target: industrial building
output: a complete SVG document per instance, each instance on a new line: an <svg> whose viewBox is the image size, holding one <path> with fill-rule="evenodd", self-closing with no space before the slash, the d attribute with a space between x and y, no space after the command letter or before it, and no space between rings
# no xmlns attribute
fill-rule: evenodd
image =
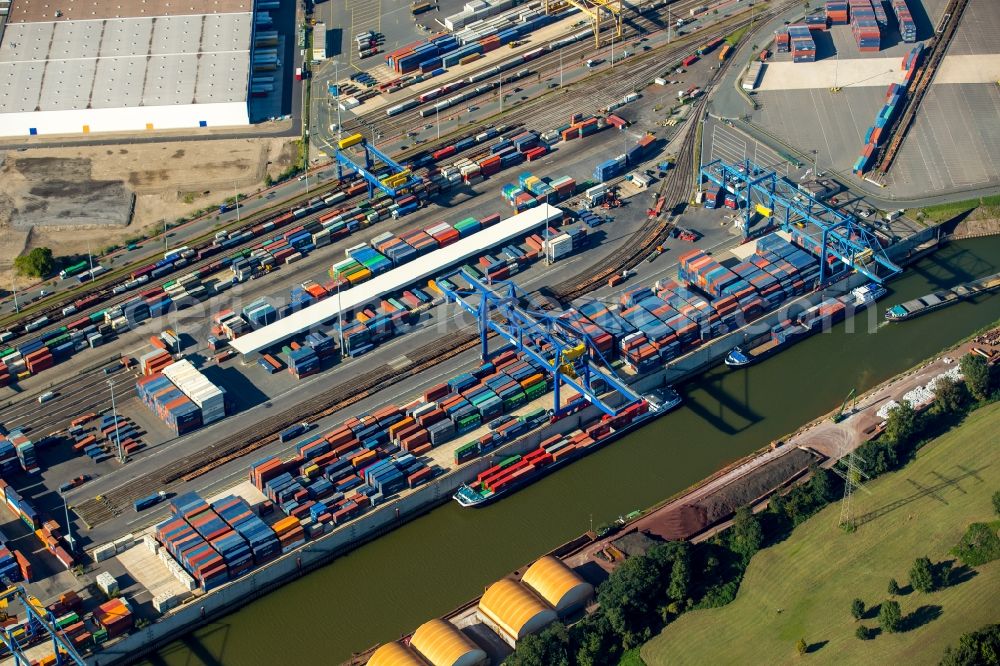
<svg viewBox="0 0 1000 666"><path fill-rule="evenodd" d="M416 653L405 646L397 642L390 642L379 647L372 655L368 661L366 666L428 666L427 662L420 658Z"/></svg>
<svg viewBox="0 0 1000 666"><path fill-rule="evenodd" d="M531 565L522 578L522 582L534 591L563 617L584 607L594 594L594 587L585 581L561 560L552 556L544 556Z"/></svg>
<svg viewBox="0 0 1000 666"><path fill-rule="evenodd" d="M537 632L558 619L556 612L524 585L516 581L507 578L499 580L488 588L479 602L477 615L478 619L495 632L500 638L513 647L524 637Z"/></svg>
<svg viewBox="0 0 1000 666"><path fill-rule="evenodd" d="M446 268L460 263L483 252L487 248L497 246L542 226L561 219L563 214L559 207L543 204L505 220L494 226L427 254L421 260L408 263L388 271L360 285L348 289L336 298L327 298L231 341L231 347L246 357L283 342L323 324L333 322L343 313L347 315L363 304L434 276Z"/></svg>
<svg viewBox="0 0 1000 666"><path fill-rule="evenodd" d="M13 0L0 46L0 136L21 136L249 125L248 101L251 53L255 25L252 0L213 0L210 4L185 0L124 0L115 3L76 0L54 3Z"/></svg>
<svg viewBox="0 0 1000 666"><path fill-rule="evenodd" d="M440 619L432 619L419 627L410 639L410 647L416 651L433 666L482 666L487 663L487 655L459 630L455 625Z"/></svg>

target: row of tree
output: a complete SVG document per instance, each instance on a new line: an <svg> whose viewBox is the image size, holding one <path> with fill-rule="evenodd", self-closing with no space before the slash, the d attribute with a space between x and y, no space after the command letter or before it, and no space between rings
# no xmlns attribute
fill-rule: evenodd
<svg viewBox="0 0 1000 666"><path fill-rule="evenodd" d="M687 610L720 606L730 602L735 596L750 559L761 548L785 537L792 528L820 509L837 495L839 479L827 470L814 467L809 482L796 487L761 514L754 514L747 506L737 510L731 528L702 543L668 542L654 546L645 555L629 557L597 588L598 609L571 627L556 622L541 633L523 638L505 664L511 666L599 666L616 664L624 652L648 641L667 624Z"/></svg>
<svg viewBox="0 0 1000 666"><path fill-rule="evenodd" d="M842 491L841 480L828 470L813 466L809 481L772 497L766 511L755 515L747 506L737 510L731 527L703 543L669 542L653 547L646 555L630 557L598 587L598 609L571 627L556 622L541 633L523 638L505 664L509 666L595 666L617 664L623 652L642 644L685 610L723 606L734 599L750 559L761 548L784 538L796 527L839 496ZM929 438L929 434L950 426L970 408L972 401L981 402L990 398L995 388L990 371L983 358L970 354L960 361L965 384L944 379L937 384L933 408L919 414L906 403L891 411L884 434L859 449L869 479L906 464L920 442ZM920 557L911 571L911 585L918 590L931 590L937 583L929 559ZM888 633L899 629L903 620L898 602L891 598L880 605L879 626ZM877 630L859 626L858 637L872 638ZM899 594L899 585L892 579L889 593Z"/></svg>
<svg viewBox="0 0 1000 666"><path fill-rule="evenodd" d="M964 381L959 382L947 377L939 379L934 386L935 396L934 403L926 410L918 412L906 401L889 411L883 435L858 447L858 467L870 478L899 468L907 462L920 445L951 427L973 407L993 398L997 383L986 360L977 354L966 354L959 362Z"/></svg>

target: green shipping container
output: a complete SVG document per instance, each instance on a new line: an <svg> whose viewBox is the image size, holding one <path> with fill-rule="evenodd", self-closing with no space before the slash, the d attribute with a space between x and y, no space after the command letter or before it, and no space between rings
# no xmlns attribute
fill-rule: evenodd
<svg viewBox="0 0 1000 666"><path fill-rule="evenodd" d="M547 411L543 408L537 408L527 413L523 416L523 420L527 421L531 421L536 420L544 416Z"/></svg>
<svg viewBox="0 0 1000 666"><path fill-rule="evenodd" d="M520 461L521 459L521 455L515 455L509 457L502 460L498 463L498 467L501 469L508 467Z"/></svg>
<svg viewBox="0 0 1000 666"><path fill-rule="evenodd" d="M471 442L456 449L455 454L455 461L457 465L468 460L478 455L478 442Z"/></svg>
<svg viewBox="0 0 1000 666"><path fill-rule="evenodd" d="M547 391L546 383L540 382L525 390L525 393L527 400L534 400L544 395Z"/></svg>

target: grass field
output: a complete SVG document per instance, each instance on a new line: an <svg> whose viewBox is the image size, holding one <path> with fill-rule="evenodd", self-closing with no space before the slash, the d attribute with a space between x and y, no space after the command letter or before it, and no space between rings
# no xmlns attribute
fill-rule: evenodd
<svg viewBox="0 0 1000 666"><path fill-rule="evenodd" d="M1000 587L1000 560L983 566L949 588L929 594L911 592L898 598L904 617L919 625L897 634L883 634L867 642L855 638L856 623L850 615L850 601L858 596L870 607L888 598L887 583L894 576L906 592L910 567L916 557L927 555L933 563L952 558L947 552L959 540L969 522L992 520L991 494L1000 488L1000 403L975 411L961 426L925 446L906 468L868 483L871 494L858 492L853 503L861 524L852 535L837 528L841 505L834 503L795 530L788 540L755 554L735 601L724 607L687 613L641 649L641 656L649 666L684 664L866 663L937 664L946 646L955 643L962 633L1000 619L995 595ZM809 654L800 658L794 646L801 637L810 645ZM866 626L876 627L875 612L867 616Z"/></svg>

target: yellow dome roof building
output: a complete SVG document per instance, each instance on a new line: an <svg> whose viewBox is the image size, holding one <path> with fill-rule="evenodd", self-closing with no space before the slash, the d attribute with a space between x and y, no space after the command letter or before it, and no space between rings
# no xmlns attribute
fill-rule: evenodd
<svg viewBox="0 0 1000 666"><path fill-rule="evenodd" d="M505 578L495 583L488 588L480 600L477 614L480 620L498 634L504 641L513 646L524 636L535 633L557 619L557 615L554 611L525 586L515 581Z"/></svg>
<svg viewBox="0 0 1000 666"><path fill-rule="evenodd" d="M477 646L456 627L449 622L439 619L432 619L419 627L410 639L410 646L433 666L484 666L488 661L487 654Z"/></svg>
<svg viewBox="0 0 1000 666"><path fill-rule="evenodd" d="M531 565L522 577L522 582L555 609L560 616L564 616L583 607L594 594L594 588L561 560L552 556L544 556Z"/></svg>
<svg viewBox="0 0 1000 666"><path fill-rule="evenodd" d="M384 644L375 651L367 663L367 666L428 666L427 662L413 651L400 643L396 641Z"/></svg>

